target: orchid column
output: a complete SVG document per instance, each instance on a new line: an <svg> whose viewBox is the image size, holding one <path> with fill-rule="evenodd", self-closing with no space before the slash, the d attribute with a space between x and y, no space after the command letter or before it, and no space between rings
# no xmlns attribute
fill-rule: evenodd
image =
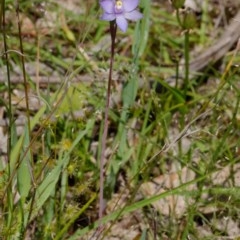
<svg viewBox="0 0 240 240"><path fill-rule="evenodd" d="M104 198L103 194L104 190L104 154L106 147L106 142L108 127L108 117L110 97L111 90L112 74L114 58L115 42L117 27L119 27L122 32L126 32L128 27L128 20L136 21L142 18L142 15L137 9L140 0L100 0L100 4L102 9L103 9L103 13L101 17L102 20L110 21L111 46L111 53L109 74L108 83L108 87L106 99L105 113L104 122L104 130L102 138L101 154L100 165L100 187L99 206L100 204L99 211L99 219L101 219L103 215L104 207Z"/></svg>

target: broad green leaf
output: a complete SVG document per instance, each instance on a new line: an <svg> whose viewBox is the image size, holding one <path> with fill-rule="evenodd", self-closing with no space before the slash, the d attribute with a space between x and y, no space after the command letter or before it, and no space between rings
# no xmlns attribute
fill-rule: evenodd
<svg viewBox="0 0 240 240"><path fill-rule="evenodd" d="M17 171L17 178L18 188L21 198L24 199L28 196L31 186L31 175L30 171L32 171L31 166L32 161L31 156L31 150L29 147L30 143L28 127L26 124L23 138L23 143L21 152L20 156L21 162Z"/></svg>
<svg viewBox="0 0 240 240"><path fill-rule="evenodd" d="M13 172L16 166L17 160L18 160L21 149L24 139L24 135L22 135L19 139L12 151L11 153L10 160L10 165L11 173ZM45 104L34 116L30 123L31 129L40 121L40 119L43 115L46 109L46 108Z"/></svg>

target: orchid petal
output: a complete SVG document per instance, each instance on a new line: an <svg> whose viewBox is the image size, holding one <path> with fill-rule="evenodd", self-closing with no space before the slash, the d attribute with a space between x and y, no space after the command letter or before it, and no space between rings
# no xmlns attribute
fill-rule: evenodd
<svg viewBox="0 0 240 240"><path fill-rule="evenodd" d="M128 22L127 21L123 15L119 16L116 18L116 20L117 26L124 32L126 32L128 26Z"/></svg>
<svg viewBox="0 0 240 240"><path fill-rule="evenodd" d="M100 1L100 4L105 13L114 13L114 1L110 0L102 0L104 1Z"/></svg>
<svg viewBox="0 0 240 240"><path fill-rule="evenodd" d="M125 12L130 12L137 8L138 4L139 4L139 0L122 0L123 6Z"/></svg>
<svg viewBox="0 0 240 240"><path fill-rule="evenodd" d="M125 18L129 20L136 21L142 18L143 15L137 10L135 10L131 12L126 12L124 15Z"/></svg>
<svg viewBox="0 0 240 240"><path fill-rule="evenodd" d="M111 21L115 19L116 19L116 15L112 13L103 13L101 17L102 20Z"/></svg>

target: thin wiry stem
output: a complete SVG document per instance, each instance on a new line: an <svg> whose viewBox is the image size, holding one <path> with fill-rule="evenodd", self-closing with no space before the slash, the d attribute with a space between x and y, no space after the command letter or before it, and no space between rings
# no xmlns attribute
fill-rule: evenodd
<svg viewBox="0 0 240 240"><path fill-rule="evenodd" d="M6 64L7 76L8 101L8 105L7 112L9 120L8 129L8 139L7 146L8 166L8 176L10 179L11 173L10 163L10 159L12 144L12 127L13 119L12 108L11 87L10 73L9 60L8 52L7 39L6 32L5 11L5 0L2 0L1 3L2 12L1 13L1 25L3 36L3 40ZM9 186L7 189L7 205L8 209L7 220L7 226L10 227L12 222L12 216L13 218L12 211L13 207L12 190L12 181L9 181Z"/></svg>
<svg viewBox="0 0 240 240"><path fill-rule="evenodd" d="M17 0L16 12L18 23L18 30L20 47L22 68L23 78L24 82L24 86L26 109L27 123L28 133L28 138L31 139L30 133L31 129L30 122L30 114L29 103L28 88L29 86L26 75L25 64L24 52L23 45L21 27L19 13L19 0ZM27 221L30 221L31 216L33 208L33 203L35 199L36 192L36 188L34 187L34 192L32 197L32 201L30 205L31 206L29 212L28 218ZM30 161L28 160L30 162L27 162L29 170L30 175L32 180L33 186L37 185L35 184L35 180L34 178L31 163L31 159ZM24 215L22 215L22 224L21 235L20 239L25 239L26 229L24 225ZM29 146L27 150L25 151L29 151L32 159L31 147Z"/></svg>
<svg viewBox="0 0 240 240"><path fill-rule="evenodd" d="M4 53L6 61L7 76L8 94L8 109L7 109L9 121L8 128L8 146L7 148L8 156L10 156L11 148L11 138L12 134L11 132L12 116L12 107L11 102L12 104L11 93L11 89L10 70L9 63L8 50L6 32L5 13L5 1L2 1L2 17L1 21L3 36L4 49Z"/></svg>
<svg viewBox="0 0 240 240"><path fill-rule="evenodd" d="M189 30L187 29L184 34L184 51L185 65L185 69L184 86L184 95L186 99L187 90L189 86L189 59L190 61L189 56Z"/></svg>
<svg viewBox="0 0 240 240"><path fill-rule="evenodd" d="M26 103L26 111L27 121L29 133L30 136L30 112L29 108L28 93L28 87L29 85L27 81L25 66L25 62L23 46L22 38L21 27L19 13L19 2L17 1L16 13L18 22L18 31L19 37L20 49L21 55L22 69L24 84L24 88Z"/></svg>
<svg viewBox="0 0 240 240"><path fill-rule="evenodd" d="M106 98L105 112L104 117L104 127L101 144L100 168L100 182L99 203L99 219L103 218L104 206L104 168L105 156L106 142L108 130L108 120L110 101L111 90L112 80L112 75L114 59L115 41L116 36L117 26L115 21L111 21L113 22L110 22L111 45L111 50L110 65L108 81L108 86ZM101 222L100 220L100 224L101 226Z"/></svg>

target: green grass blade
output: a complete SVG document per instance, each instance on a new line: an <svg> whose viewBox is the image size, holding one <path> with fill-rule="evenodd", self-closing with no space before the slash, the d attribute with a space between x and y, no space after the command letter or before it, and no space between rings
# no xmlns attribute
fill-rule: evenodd
<svg viewBox="0 0 240 240"><path fill-rule="evenodd" d="M143 16L142 20L137 22L134 34L135 44L133 44L132 51L135 56L135 58L138 58L142 56L146 48L148 40L150 27L151 2L151 0L142 0L140 4L143 8Z"/></svg>
<svg viewBox="0 0 240 240"><path fill-rule="evenodd" d="M24 199L28 196L31 186L31 176L30 172L31 170L30 166L31 160L31 154L29 146L30 142L28 128L28 127L26 124L23 139L23 143L21 155L20 159L22 159L22 160L19 167L17 171L17 178L18 188L21 198Z"/></svg>
<svg viewBox="0 0 240 240"><path fill-rule="evenodd" d="M34 210L32 215L32 219L37 214L40 209L47 200L55 188L57 182L62 171L62 169L66 167L70 159L70 155L72 152L77 146L82 138L93 128L94 120L90 119L87 124L85 130L79 132L78 136L77 136L69 150L60 155L57 164L52 171L50 171L44 179L42 183L38 186L36 190L37 194L36 195L36 199L34 205ZM28 215L28 211L26 214Z"/></svg>

